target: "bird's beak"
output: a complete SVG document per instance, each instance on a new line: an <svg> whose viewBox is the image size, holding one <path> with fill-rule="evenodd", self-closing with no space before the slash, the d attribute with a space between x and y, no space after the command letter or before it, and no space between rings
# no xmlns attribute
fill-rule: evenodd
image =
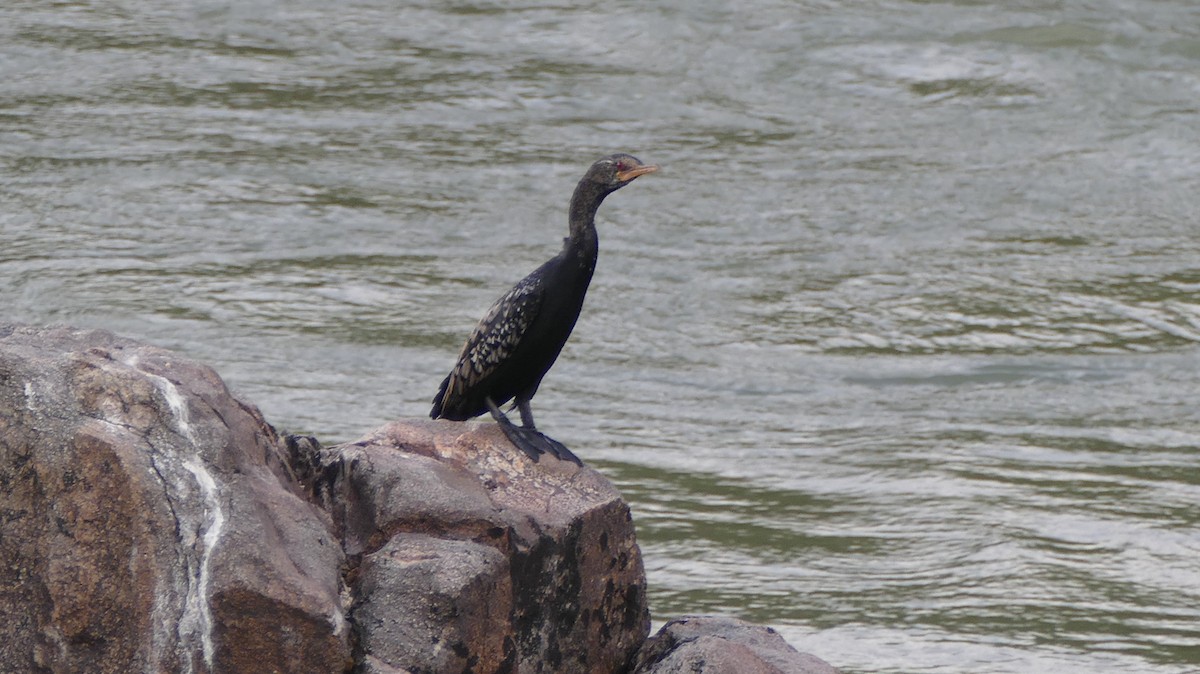
<svg viewBox="0 0 1200 674"><path fill-rule="evenodd" d="M643 165L624 171L617 172L616 177L622 182L627 182L641 175L654 172L660 169L658 165Z"/></svg>

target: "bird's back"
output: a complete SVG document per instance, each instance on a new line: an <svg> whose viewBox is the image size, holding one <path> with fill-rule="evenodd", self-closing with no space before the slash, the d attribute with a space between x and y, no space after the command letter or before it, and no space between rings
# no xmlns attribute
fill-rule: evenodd
<svg viewBox="0 0 1200 674"><path fill-rule="evenodd" d="M529 400L568 339L578 317L591 275L591 268L582 268L568 255L560 254L532 272L494 303L468 338L453 369L443 382L433 401L431 417L462 421L487 412L486 397L499 406L514 398Z"/></svg>

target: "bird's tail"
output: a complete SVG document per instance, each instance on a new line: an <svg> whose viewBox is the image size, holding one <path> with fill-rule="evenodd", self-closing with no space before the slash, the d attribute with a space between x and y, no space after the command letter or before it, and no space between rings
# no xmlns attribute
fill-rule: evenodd
<svg viewBox="0 0 1200 674"><path fill-rule="evenodd" d="M443 408L443 404L450 379L449 374L442 382L437 393L432 401L432 408L430 414L431 419L437 419L442 417Z"/></svg>

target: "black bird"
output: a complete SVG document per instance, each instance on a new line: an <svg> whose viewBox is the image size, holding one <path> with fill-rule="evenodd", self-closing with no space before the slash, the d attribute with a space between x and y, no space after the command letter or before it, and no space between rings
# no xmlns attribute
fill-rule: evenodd
<svg viewBox="0 0 1200 674"><path fill-rule="evenodd" d="M604 198L640 176L658 170L657 165L647 165L627 154L613 154L594 163L577 185L569 209L570 234L559 253L536 269L495 302L468 338L456 363L434 398L430 417L464 421L489 411L513 444L536 461L546 451L561 459L583 463L563 445L537 431L529 404L541 381L558 356L576 323L597 261L598 243L594 217ZM521 413L522 427L515 426L498 408L510 400Z"/></svg>

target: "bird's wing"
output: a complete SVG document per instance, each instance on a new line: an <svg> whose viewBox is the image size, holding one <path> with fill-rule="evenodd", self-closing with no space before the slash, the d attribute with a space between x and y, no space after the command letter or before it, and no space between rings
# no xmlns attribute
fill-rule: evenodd
<svg viewBox="0 0 1200 674"><path fill-rule="evenodd" d="M521 281L507 293L495 302L468 338L455 367L450 374L445 400L461 395L487 377L509 358L540 311L544 294L543 281L539 275L533 274Z"/></svg>

